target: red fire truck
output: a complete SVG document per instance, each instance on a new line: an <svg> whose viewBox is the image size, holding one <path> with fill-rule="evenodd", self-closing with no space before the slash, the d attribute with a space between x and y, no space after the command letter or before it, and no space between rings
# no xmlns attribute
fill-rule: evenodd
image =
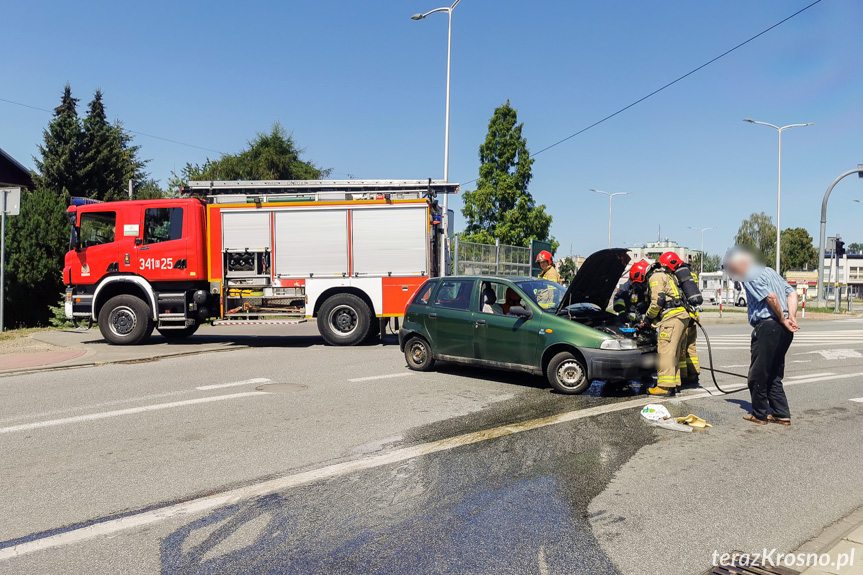
<svg viewBox="0 0 863 575"><path fill-rule="evenodd" d="M291 181L189 182L182 198L71 205L67 211L72 227L70 251L65 256L66 316L74 320L96 320L103 337L111 344L137 344L146 340L154 329L171 341L192 335L203 321L213 318L213 325L299 324L316 318L320 333L330 345L353 345L377 334L389 318L401 315L413 293L427 278L440 275L439 257L444 240L438 194L457 193L458 185L435 181Z"/></svg>

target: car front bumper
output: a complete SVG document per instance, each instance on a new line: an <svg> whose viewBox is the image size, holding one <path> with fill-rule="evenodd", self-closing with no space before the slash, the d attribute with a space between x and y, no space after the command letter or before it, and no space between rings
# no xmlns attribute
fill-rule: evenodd
<svg viewBox="0 0 863 575"><path fill-rule="evenodd" d="M588 376L593 380L607 381L637 379L652 372L655 368L655 354L650 351L640 350L608 350L579 348L587 363Z"/></svg>

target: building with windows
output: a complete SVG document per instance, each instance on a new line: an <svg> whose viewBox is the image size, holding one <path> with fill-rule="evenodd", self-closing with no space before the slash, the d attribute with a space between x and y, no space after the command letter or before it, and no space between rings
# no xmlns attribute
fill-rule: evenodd
<svg viewBox="0 0 863 575"><path fill-rule="evenodd" d="M30 171L9 155L4 150L0 149L0 187L18 187L33 188L33 183Z"/></svg>
<svg viewBox="0 0 863 575"><path fill-rule="evenodd" d="M666 237L664 241L648 242L641 245L637 245L629 247L633 262L643 259L654 261L658 259L662 254L668 251L672 251L684 258L684 261L693 261L700 252L697 250L692 250L673 241L671 241Z"/></svg>

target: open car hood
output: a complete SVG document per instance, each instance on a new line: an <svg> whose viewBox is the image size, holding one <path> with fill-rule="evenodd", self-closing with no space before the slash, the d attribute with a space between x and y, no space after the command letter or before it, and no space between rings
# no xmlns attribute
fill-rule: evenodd
<svg viewBox="0 0 863 575"><path fill-rule="evenodd" d="M578 271L558 307L559 313L569 306L580 303L589 303L595 305L601 309L606 309L615 289L631 258L625 248L611 248L596 252L587 258Z"/></svg>

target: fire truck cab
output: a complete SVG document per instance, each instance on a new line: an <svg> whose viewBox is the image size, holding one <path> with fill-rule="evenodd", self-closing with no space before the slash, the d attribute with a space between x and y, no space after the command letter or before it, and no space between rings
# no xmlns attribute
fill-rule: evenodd
<svg viewBox="0 0 863 575"><path fill-rule="evenodd" d="M458 185L435 181L339 181L188 182L183 198L70 205L71 242L63 273L66 290L65 312L71 320L96 320L103 337L111 344L138 344L148 339L154 329L171 341L192 335L202 323L211 319L214 325L252 325L297 324L316 319L320 333L330 345L354 345L377 334L388 318L403 315L405 306L421 284L440 273L439 256L445 240L437 194L457 192Z"/></svg>

